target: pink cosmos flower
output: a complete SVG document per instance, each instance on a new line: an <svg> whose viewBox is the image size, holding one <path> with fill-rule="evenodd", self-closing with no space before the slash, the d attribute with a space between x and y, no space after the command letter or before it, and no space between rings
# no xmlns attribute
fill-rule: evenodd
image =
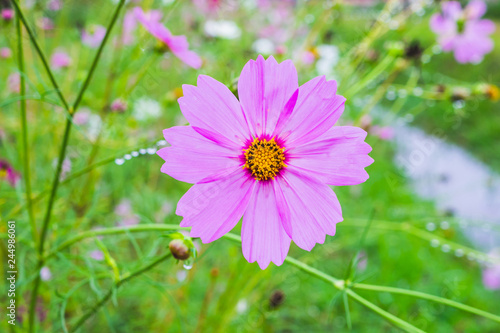
<svg viewBox="0 0 500 333"><path fill-rule="evenodd" d="M69 67L72 61L70 57L66 52L62 51L57 51L52 54L51 59L51 66L56 69L64 68Z"/></svg>
<svg viewBox="0 0 500 333"><path fill-rule="evenodd" d="M15 187L18 182L21 178L20 174L16 171L14 169L9 162L0 159L0 180L4 179L5 180L13 187Z"/></svg>
<svg viewBox="0 0 500 333"><path fill-rule="evenodd" d="M161 171L181 181L195 184L178 202L176 214L183 217L181 227L192 227L190 237L199 237L205 243L212 242L233 229L242 216L242 247L245 258L250 262L257 261L262 270L272 262L280 266L286 257L292 239L301 248L309 251L318 243L323 243L326 235L335 235L336 223L343 221L340 203L329 185L352 185L362 183L369 178L364 168L374 161L368 154L372 148L364 142L367 133L360 128L348 126L334 126L344 110L345 97L336 94L337 82L327 81L324 76L314 78L299 87L296 69L290 59L279 64L272 56L266 60L260 55L256 61L251 60L243 67L238 84L239 101L225 85L208 76L200 75L196 86L183 85L184 96L178 100L182 112L191 126L180 126L164 130L165 139L173 146L160 149L157 154L165 160Z"/></svg>
<svg viewBox="0 0 500 333"><path fill-rule="evenodd" d="M6 47L2 47L1 49L0 47L0 57L4 59L10 58L12 56L12 52L10 48Z"/></svg>
<svg viewBox="0 0 500 333"><path fill-rule="evenodd" d="M486 11L486 4L480 0L473 0L463 9L458 1L450 1L442 3L442 13L437 13L432 16L430 22L431 29L439 36L438 41L444 51L453 51L456 60L460 63L477 63L481 62L485 54L489 53L493 48L493 43L489 36L495 31L495 26L493 22L489 20L480 19Z"/></svg>
<svg viewBox="0 0 500 333"><path fill-rule="evenodd" d="M202 60L195 52L189 50L189 44L185 36L175 36L160 22L161 18L161 12L153 10L145 13L140 7L134 7L134 13L136 18L144 27L151 34L160 41L164 43L172 52L175 56L188 65L196 69L201 68Z"/></svg>
<svg viewBox="0 0 500 333"><path fill-rule="evenodd" d="M82 43L92 48L96 48L99 47L106 34L106 28L100 25L95 25L88 31L86 30L82 31Z"/></svg>
<svg viewBox="0 0 500 333"><path fill-rule="evenodd" d="M11 20L14 16L14 10L9 8L4 8L6 9L2 9L1 14L2 18L7 21Z"/></svg>

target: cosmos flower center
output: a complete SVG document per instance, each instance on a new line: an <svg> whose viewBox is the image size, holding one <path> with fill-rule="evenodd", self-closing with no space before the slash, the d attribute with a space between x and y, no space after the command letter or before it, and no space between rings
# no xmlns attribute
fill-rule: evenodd
<svg viewBox="0 0 500 333"><path fill-rule="evenodd" d="M273 179L279 173L282 168L287 166L284 163L285 157L284 152L284 148L282 148L275 142L274 138L270 140L256 138L247 149L244 150L246 162L243 168L251 171L253 177L257 180L268 180L269 178Z"/></svg>

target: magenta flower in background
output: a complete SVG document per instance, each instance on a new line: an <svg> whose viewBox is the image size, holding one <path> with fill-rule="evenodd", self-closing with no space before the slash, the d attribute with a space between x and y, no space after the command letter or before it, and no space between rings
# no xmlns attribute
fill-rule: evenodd
<svg viewBox="0 0 500 333"><path fill-rule="evenodd" d="M21 179L21 175L16 171L14 169L9 162L0 159L0 179L5 180L13 187L15 187L19 180Z"/></svg>
<svg viewBox="0 0 500 333"><path fill-rule="evenodd" d="M136 18L144 27L144 28L156 38L165 44L172 52L175 56L188 65L196 69L201 68L202 60L195 52L189 50L189 44L186 37L182 35L180 36L175 36L160 22L161 18L161 12L153 10L145 13L140 7L134 7L134 13Z"/></svg>
<svg viewBox="0 0 500 333"><path fill-rule="evenodd" d="M483 285L488 289L493 290L500 290L500 249L496 248L488 254L493 258L497 260L497 263L483 269L482 276Z"/></svg>
<svg viewBox="0 0 500 333"><path fill-rule="evenodd" d="M1 14L2 18L7 21L11 20L14 16L14 10L9 8L4 8L6 9L2 9Z"/></svg>
<svg viewBox="0 0 500 333"><path fill-rule="evenodd" d="M2 47L1 49L0 47L0 57L4 59L10 58L12 56L12 52L10 48L6 47Z"/></svg>
<svg viewBox="0 0 500 333"><path fill-rule="evenodd" d="M55 26L53 22L50 18L46 17L42 17L38 20L38 24L41 29L44 30L48 31L49 30L53 30Z"/></svg>
<svg viewBox="0 0 500 333"><path fill-rule="evenodd" d="M62 51L57 51L52 54L51 59L51 66L56 69L65 68L69 67L72 61L70 57L66 52Z"/></svg>
<svg viewBox="0 0 500 333"><path fill-rule="evenodd" d="M96 25L91 28L91 29L82 31L82 43L92 48L98 48L105 36L106 32L106 28L100 25Z"/></svg>
<svg viewBox="0 0 500 333"><path fill-rule="evenodd" d="M138 224L140 220L139 219L133 212L131 201L127 199L123 199L115 208L115 214L119 217L119 221L117 223L118 226L129 226Z"/></svg>
<svg viewBox="0 0 500 333"><path fill-rule="evenodd" d="M378 137L379 139L384 140L386 141L391 140L394 138L394 130L392 127L388 126L379 126L375 125L371 127L369 132L373 135Z"/></svg>
<svg viewBox="0 0 500 333"><path fill-rule="evenodd" d="M460 63L480 63L485 55L493 50L493 41L488 37L495 31L495 26L492 21L480 18L485 14L487 8L485 3L480 0L473 0L463 9L458 1L450 1L442 3L442 13L436 13L431 17L430 24L432 30L439 35L438 41L444 51L453 51L456 60Z"/></svg>
<svg viewBox="0 0 500 333"><path fill-rule="evenodd" d="M127 107L127 103L121 99L119 97L112 102L110 107L112 111L120 113L126 111Z"/></svg>
<svg viewBox="0 0 500 333"><path fill-rule="evenodd" d="M337 82L327 81L324 76L314 78L299 87L296 69L290 59L279 64L272 56L266 60L260 55L256 61L250 60L244 67L239 78L238 89L239 101L225 85L208 76L200 75L196 86L183 85L184 96L178 100L182 113L191 125L170 128L164 131L165 139L173 146L160 149L157 154L165 160L161 171L181 181L195 184L178 202L176 214L183 217L181 227L192 227L190 237L199 237L205 243L214 241L233 229L243 215L241 236L244 257L250 262L257 261L262 270L272 262L280 266L286 257L292 239L301 248L309 251L318 243L324 243L326 235L335 235L336 223L343 221L340 203L329 185L355 185L368 180L368 173L363 169L374 161L368 154L372 148L364 142L366 131L350 126L334 126L344 110L345 98L336 94Z"/></svg>
<svg viewBox="0 0 500 333"><path fill-rule="evenodd" d="M62 9L62 0L50 0L47 4L47 9L53 11L58 11Z"/></svg>
<svg viewBox="0 0 500 333"><path fill-rule="evenodd" d="M13 93L20 93L20 83L21 79L20 74L16 72L17 73L13 73L8 76L7 81L8 90Z"/></svg>
<svg viewBox="0 0 500 333"><path fill-rule="evenodd" d="M100 261L104 260L104 253L102 251L98 250L94 250L89 253L89 257L95 260Z"/></svg>

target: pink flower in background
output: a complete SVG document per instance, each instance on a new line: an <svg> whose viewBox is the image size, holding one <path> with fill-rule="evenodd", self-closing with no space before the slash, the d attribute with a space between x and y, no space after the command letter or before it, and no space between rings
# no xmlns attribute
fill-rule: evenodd
<svg viewBox="0 0 500 333"><path fill-rule="evenodd" d="M20 82L21 78L19 73L16 72L9 75L7 79L8 90L13 93L20 93Z"/></svg>
<svg viewBox="0 0 500 333"><path fill-rule="evenodd" d="M128 226L135 225L139 223L139 219L133 212L132 208L131 201L127 199L123 199L115 208L115 213L120 219L117 223L118 226Z"/></svg>
<svg viewBox="0 0 500 333"><path fill-rule="evenodd" d="M50 269L46 266L43 266L40 271L40 276L42 281L47 281L51 280L52 276Z"/></svg>
<svg viewBox="0 0 500 333"><path fill-rule="evenodd" d="M10 48L6 47L2 47L1 49L0 47L0 57L4 59L10 58L12 56L12 52Z"/></svg>
<svg viewBox="0 0 500 333"><path fill-rule="evenodd" d="M364 142L366 131L350 126L334 126L344 110L345 98L336 94L337 83L318 76L299 87L296 69L290 59L279 64L272 56L266 60L260 55L256 61L250 60L242 70L238 84L239 101L225 85L207 76L199 75L197 86L183 85L184 96L178 100L182 113L191 125L170 128L164 131L165 139L173 146L160 149L157 154L165 160L161 171L181 181L195 184L178 202L176 214L183 217L181 227L192 227L190 236L201 238L204 243L212 242L234 228L242 216L242 247L245 258L250 262L257 261L262 270L272 262L280 266L286 257L292 239L301 248L309 251L318 243L324 243L326 235L335 235L336 223L343 221L340 203L329 185L352 185L362 183L369 178L364 168L374 161L368 154L372 148Z"/></svg>
<svg viewBox="0 0 500 333"><path fill-rule="evenodd" d="M89 253L89 257L95 260L100 261L104 260L104 253L102 251L98 250L94 250Z"/></svg>
<svg viewBox="0 0 500 333"><path fill-rule="evenodd" d="M459 1L450 1L442 3L442 13L436 13L431 17L430 24L432 30L439 35L438 41L444 51L453 51L456 60L460 63L480 63L485 55L493 50L493 42L489 37L495 30L495 26L493 22L489 20L481 19L487 8L485 3L480 0L472 0L463 10Z"/></svg>
<svg viewBox="0 0 500 333"><path fill-rule="evenodd" d="M144 27L144 28L156 38L165 44L175 56L188 65L196 69L201 68L202 60L195 52L189 50L189 45L185 36L174 36L164 25L160 23L161 13L153 10L145 13L140 7L134 7L134 13L136 18Z"/></svg>
<svg viewBox="0 0 500 333"><path fill-rule="evenodd" d="M112 111L120 113L126 111L127 107L127 103L121 99L119 97L112 102L110 107Z"/></svg>
<svg viewBox="0 0 500 333"><path fill-rule="evenodd" d="M43 17L39 19L38 23L39 27L43 30L53 30L55 26L53 22L50 18L44 17Z"/></svg>
<svg viewBox="0 0 500 333"><path fill-rule="evenodd" d="M375 136L376 136L382 140L390 140L394 138L394 130L392 127L386 126L380 127L382 126L380 126L375 125L371 127L369 133Z"/></svg>
<svg viewBox="0 0 500 333"><path fill-rule="evenodd" d="M47 4L47 9L53 11L58 11L62 9L62 0L50 0Z"/></svg>
<svg viewBox="0 0 500 333"><path fill-rule="evenodd" d="M73 122L75 125L82 126L88 124L91 114L91 113L90 109L86 108L82 108L79 112L75 113L75 114L73 117Z"/></svg>
<svg viewBox="0 0 500 333"><path fill-rule="evenodd" d="M106 28L100 25L96 25L91 28L92 29L82 31L82 43L92 48L96 48L99 47L106 34Z"/></svg>
<svg viewBox="0 0 500 333"><path fill-rule="evenodd" d="M5 160L0 160L0 178L1 180L5 180L13 187L15 187L18 182L21 178L20 174L14 170L14 169L10 164L10 163Z"/></svg>
<svg viewBox="0 0 500 333"><path fill-rule="evenodd" d="M496 249L488 253L491 257L498 260L498 262L492 266L488 267L483 270L482 275L483 284L487 289L494 290L500 290L500 249Z"/></svg>
<svg viewBox="0 0 500 333"><path fill-rule="evenodd" d="M2 9L1 14L2 18L7 21L12 19L14 16L14 10L9 8L4 8L6 9Z"/></svg>
<svg viewBox="0 0 500 333"><path fill-rule="evenodd" d="M72 61L70 57L66 52L62 51L57 51L52 54L51 59L51 66L56 69L64 68L69 67Z"/></svg>

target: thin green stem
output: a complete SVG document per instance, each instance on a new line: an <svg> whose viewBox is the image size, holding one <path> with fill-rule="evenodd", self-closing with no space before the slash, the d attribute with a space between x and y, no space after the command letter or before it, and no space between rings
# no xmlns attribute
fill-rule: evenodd
<svg viewBox="0 0 500 333"><path fill-rule="evenodd" d="M144 144L135 148L131 148L125 151L95 163L80 170L73 173L59 183L60 186L64 185L77 178L101 166L114 162L118 158L123 155L127 152L140 149L155 144L153 142L149 144ZM18 203L7 215L6 221L20 212L24 206ZM32 198L33 204L39 201L46 196L50 192L50 188L47 189L39 193Z"/></svg>
<svg viewBox="0 0 500 333"><path fill-rule="evenodd" d="M11 0L16 10L17 15L21 20L40 58L54 88L65 108L69 113L70 108L59 87L49 66L46 58L41 48L36 39L35 35L31 29L23 13L17 0Z"/></svg>
<svg viewBox="0 0 500 333"><path fill-rule="evenodd" d="M112 30L116 22L119 15L120 11L124 4L126 0L120 0L120 1L107 28L107 30L103 40L101 43L96 55L95 56L93 61L89 72L77 96L73 105L73 114L77 109L90 82L93 76L95 70L100 59L103 49L106 44Z"/></svg>
<svg viewBox="0 0 500 333"><path fill-rule="evenodd" d="M36 248L37 240L37 233L33 210L31 186L30 163L30 156L28 152L28 130L27 123L26 100L21 98L20 102L22 137L22 149L24 176L26 198L26 202L29 220L33 241ZM26 93L25 77L24 54L22 40L22 33L20 15L16 15L16 23L18 54L18 65L20 73L20 96L24 96Z"/></svg>
<svg viewBox="0 0 500 333"><path fill-rule="evenodd" d="M403 320L386 311L362 297L350 289L346 289L345 292L356 301L389 321L407 332L412 332L425 333L425 332Z"/></svg>
<svg viewBox="0 0 500 333"><path fill-rule="evenodd" d="M121 285L130 280L150 270L165 260L172 256L169 251L155 260L149 264L129 274L122 277L117 281L114 284L106 294L89 310L84 314L79 319L71 330L71 332L75 332L94 314L110 299L116 289L118 289Z"/></svg>
<svg viewBox="0 0 500 333"><path fill-rule="evenodd" d="M478 315L500 323L500 316L463 304L458 302L441 297L417 291L408 290L399 288L382 286L372 285L360 283L355 283L350 286L355 289L359 289L392 293L410 296L423 299L432 301L438 303L444 304L458 309Z"/></svg>
<svg viewBox="0 0 500 333"><path fill-rule="evenodd" d="M65 128L57 166L52 185L46 212L42 226L38 250L39 258L36 268L38 273L44 262L43 257L44 245L51 217L52 210L60 180L62 165L65 158L68 143L72 124L72 118L78 107L91 79L99 61L104 48L114 25L118 17L119 13L126 0L121 0L116 8L108 27L105 35L95 56L88 74L71 108L67 109L69 114L66 120ZM29 331L34 332L34 325L36 301L37 296L41 279L40 274L37 274L34 284L33 290L31 297L29 316ZM21 11L17 2L13 0L19 13ZM54 87L57 87L57 83L53 80ZM32 40L36 43L34 36ZM40 55L43 55L40 49ZM67 105L64 99L65 107ZM25 20L23 21L27 27ZM50 73L51 79L53 78Z"/></svg>
<svg viewBox="0 0 500 333"><path fill-rule="evenodd" d="M425 299L438 303L447 305L481 316L495 321L500 322L500 316L459 303L436 296L416 291L365 284L352 284L352 285L308 265L294 258L288 256L285 260L285 262L311 275L332 285L340 290L346 290L351 297L366 306L373 305L372 310L396 323L404 323L408 324L407 329L413 326L377 307L348 288L353 288L371 290L377 290L402 294ZM171 224L139 224L139 225L92 230L80 234L67 240L45 255L44 259L47 260L59 252L84 239L104 235L123 234L129 232L160 231L183 230L190 230L190 228L184 228ZM241 244L241 237L231 233L227 233L222 237ZM422 332L417 329L416 332Z"/></svg>

